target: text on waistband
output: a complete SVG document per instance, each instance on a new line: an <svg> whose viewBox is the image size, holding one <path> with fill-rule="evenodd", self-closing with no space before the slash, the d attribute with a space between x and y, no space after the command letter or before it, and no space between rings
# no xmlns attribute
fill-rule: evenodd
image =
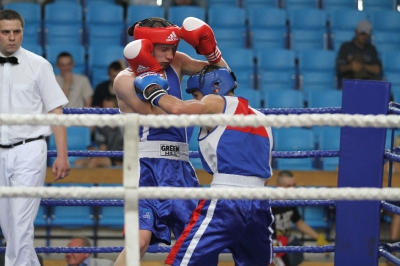
<svg viewBox="0 0 400 266"><path fill-rule="evenodd" d="M173 145L167 145L161 144L160 147L160 156L173 156L180 157L180 155L179 146Z"/></svg>

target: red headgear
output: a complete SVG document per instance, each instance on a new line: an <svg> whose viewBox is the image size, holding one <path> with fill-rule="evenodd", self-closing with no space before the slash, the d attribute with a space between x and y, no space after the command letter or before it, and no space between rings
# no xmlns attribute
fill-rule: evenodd
<svg viewBox="0 0 400 266"><path fill-rule="evenodd" d="M161 44L174 45L179 43L180 39L180 28L164 19L159 20L157 19L149 18L136 23L128 29L128 34L134 37L134 40L143 39L147 39L151 41L153 45L156 44ZM162 24L166 27L150 27L157 22Z"/></svg>

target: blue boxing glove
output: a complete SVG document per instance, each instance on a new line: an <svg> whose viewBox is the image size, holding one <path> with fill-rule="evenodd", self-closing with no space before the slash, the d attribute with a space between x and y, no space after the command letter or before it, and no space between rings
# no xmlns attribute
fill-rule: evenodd
<svg viewBox="0 0 400 266"><path fill-rule="evenodd" d="M167 80L163 78L158 74L154 72L146 72L136 77L134 83L135 90L139 99L144 100L150 102L154 106L158 106L158 102L161 97L166 94L169 89L169 85Z"/></svg>

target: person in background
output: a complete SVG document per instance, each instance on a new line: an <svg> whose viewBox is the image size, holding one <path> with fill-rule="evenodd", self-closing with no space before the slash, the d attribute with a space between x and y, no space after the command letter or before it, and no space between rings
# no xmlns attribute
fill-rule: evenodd
<svg viewBox="0 0 400 266"><path fill-rule="evenodd" d="M58 83L69 100L69 104L65 107L74 108L91 107L92 97L93 93L93 89L87 76L80 74L73 73L74 62L71 54L67 52L62 52L58 55L56 67L61 71L56 77Z"/></svg>
<svg viewBox="0 0 400 266"><path fill-rule="evenodd" d="M272 227L274 231L274 240L278 246L297 246L302 245L296 236L292 234L292 224L294 224L298 230L317 241L317 245L320 246L327 245L328 243L324 235L325 234L319 234L302 219L298 211L297 207L272 207L272 212L275 218L275 220ZM276 253L274 260L277 266L293 266L298 265L302 262L304 258L302 253ZM277 178L276 186L285 188L296 187L296 179L294 175L291 171L280 171Z"/></svg>
<svg viewBox="0 0 400 266"><path fill-rule="evenodd" d="M114 262L112 260L99 258L93 258L90 253L66 253L65 256L65 260L67 264L67 266L114 266ZM78 236L80 237L75 237L71 238L67 245L67 247L90 247L92 246L90 240L86 237Z"/></svg>
<svg viewBox="0 0 400 266"><path fill-rule="evenodd" d="M396 214L393 214L392 221L391 220L390 235L390 240L396 242L400 241L400 216ZM400 202L397 202L396 205L399 206L400 206Z"/></svg>
<svg viewBox="0 0 400 266"><path fill-rule="evenodd" d="M341 88L343 78L352 79L382 80L382 69L377 50L375 46L370 43L370 39L372 32L372 25L366 20L361 20L357 25L355 31L355 36L351 41L343 43L341 46L337 57L336 64L339 86Z"/></svg>
<svg viewBox="0 0 400 266"><path fill-rule="evenodd" d="M123 151L123 132L122 128L118 127L105 126L103 127L95 127L95 141L98 146L98 150L105 151ZM87 158L79 159L74 162L74 166L92 168L101 167L122 166L122 157L93 157ZM103 101L102 106L105 108L118 108L117 99L113 96L107 96Z"/></svg>
<svg viewBox="0 0 400 266"><path fill-rule="evenodd" d="M122 60L118 60L120 61L115 61L111 63L108 67L108 75L109 79L103 82L102 82L96 86L92 99L92 107L104 107L103 104L103 100L110 97L114 97L116 99L115 93L113 87L114 80L116 76L117 76L119 72L126 68L125 62Z"/></svg>
<svg viewBox="0 0 400 266"><path fill-rule="evenodd" d="M24 32L25 22L22 16L14 10L5 9L0 11L0 78L1 82L0 97L2 101L0 108L2 115L16 114L21 115L51 114L60 116L63 112L62 107L67 104L68 100L57 83L52 66L47 60L21 47ZM52 171L56 180L64 178L69 175L70 169L67 152L67 139L65 126L31 125L8 125L2 124L0 128L0 186L14 188L30 188L43 187L46 175L47 147L45 138L54 133L57 151L57 157L52 166ZM1 230L7 244L5 256L5 266L40 266L39 260L33 245L34 233L34 220L37 215L41 199L37 197L2 197L0 201L0 224Z"/></svg>

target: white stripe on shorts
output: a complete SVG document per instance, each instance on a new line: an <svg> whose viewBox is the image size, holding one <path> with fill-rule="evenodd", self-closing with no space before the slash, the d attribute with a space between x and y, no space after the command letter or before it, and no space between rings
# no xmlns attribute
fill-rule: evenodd
<svg viewBox="0 0 400 266"><path fill-rule="evenodd" d="M194 251L204 232L207 228L209 224L212 219L217 203L218 199L212 199L207 211L206 217L203 221L190 243L180 265L184 266L188 265L192 256L193 252Z"/></svg>

